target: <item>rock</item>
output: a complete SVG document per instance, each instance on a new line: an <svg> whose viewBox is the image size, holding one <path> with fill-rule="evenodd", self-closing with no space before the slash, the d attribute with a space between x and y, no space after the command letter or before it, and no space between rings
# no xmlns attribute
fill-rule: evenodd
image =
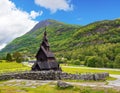
<svg viewBox="0 0 120 93"><path fill-rule="evenodd" d="M60 88L66 88L73 87L73 85L67 83L62 81L57 81L57 86Z"/></svg>
<svg viewBox="0 0 120 93"><path fill-rule="evenodd" d="M94 74L93 76L95 81L100 80L99 74Z"/></svg>

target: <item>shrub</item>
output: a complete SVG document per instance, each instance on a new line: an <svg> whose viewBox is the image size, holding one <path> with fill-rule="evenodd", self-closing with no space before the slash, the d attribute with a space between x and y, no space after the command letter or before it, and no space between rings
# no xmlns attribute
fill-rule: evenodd
<svg viewBox="0 0 120 93"><path fill-rule="evenodd" d="M104 66L103 62L101 58L97 56L92 56L88 58L87 61L87 66L92 67L103 67Z"/></svg>

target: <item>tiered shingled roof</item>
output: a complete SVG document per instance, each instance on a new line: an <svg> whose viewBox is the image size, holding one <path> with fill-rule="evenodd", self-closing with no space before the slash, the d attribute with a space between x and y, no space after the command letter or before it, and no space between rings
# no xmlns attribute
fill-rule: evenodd
<svg viewBox="0 0 120 93"><path fill-rule="evenodd" d="M50 50L50 45L49 45L46 31L45 30L43 40L40 46L40 48L37 53L36 56L37 61L36 61L32 67L32 70L36 71L37 69L37 71L42 70L61 70L58 63L57 63L54 55Z"/></svg>

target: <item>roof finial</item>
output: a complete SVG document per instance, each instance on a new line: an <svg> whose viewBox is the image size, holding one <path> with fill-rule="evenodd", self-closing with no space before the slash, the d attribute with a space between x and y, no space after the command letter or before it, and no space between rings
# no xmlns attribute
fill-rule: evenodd
<svg viewBox="0 0 120 93"><path fill-rule="evenodd" d="M47 35L46 28L46 24L45 26L45 30L44 35L46 36Z"/></svg>

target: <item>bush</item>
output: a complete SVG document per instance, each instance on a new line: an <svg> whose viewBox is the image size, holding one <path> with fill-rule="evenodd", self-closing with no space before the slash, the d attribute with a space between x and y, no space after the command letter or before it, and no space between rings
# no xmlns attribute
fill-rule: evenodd
<svg viewBox="0 0 120 93"><path fill-rule="evenodd" d="M92 67L103 67L104 66L103 62L101 58L97 56L93 56L89 57L86 61L88 62L86 62L87 66Z"/></svg>
<svg viewBox="0 0 120 93"><path fill-rule="evenodd" d="M78 60L74 60L73 63L75 65L80 65L80 61Z"/></svg>
<svg viewBox="0 0 120 93"><path fill-rule="evenodd" d="M13 53L14 60L19 63L23 61L23 58L21 53L17 52Z"/></svg>

